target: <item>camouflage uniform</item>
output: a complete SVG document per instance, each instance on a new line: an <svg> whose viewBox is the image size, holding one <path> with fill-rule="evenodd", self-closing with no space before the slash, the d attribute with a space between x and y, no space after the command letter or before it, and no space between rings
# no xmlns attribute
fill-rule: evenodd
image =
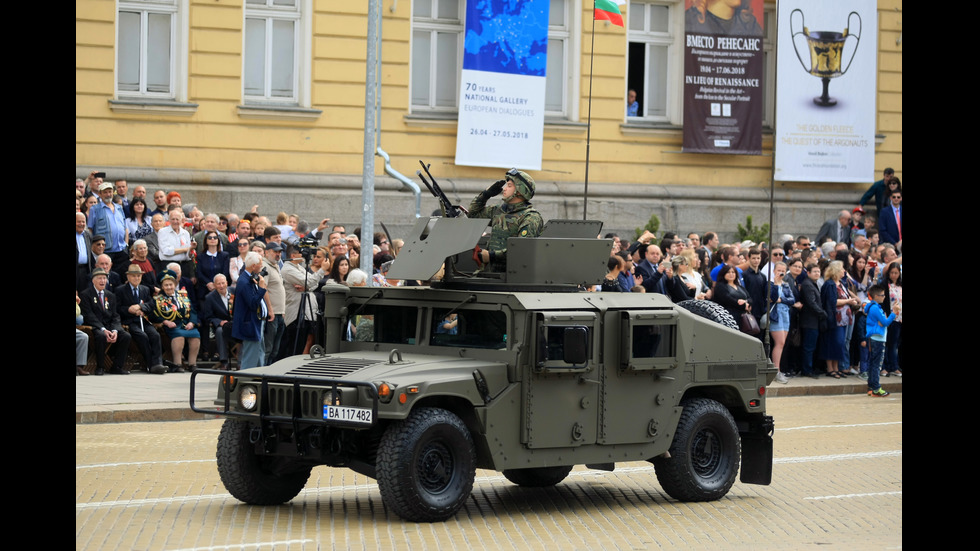
<svg viewBox="0 0 980 551"><path fill-rule="evenodd" d="M491 196L486 190L476 197L471 203L469 209L469 218L491 218L491 233L487 247L490 254L490 270L496 272L505 272L506 268L507 238L512 237L537 237L541 232L543 225L543 219L539 212L532 207L531 203L527 200L515 204L505 203L487 208L486 203ZM529 192L521 196L533 195L533 187ZM527 180L531 180L526 174L521 173Z"/></svg>

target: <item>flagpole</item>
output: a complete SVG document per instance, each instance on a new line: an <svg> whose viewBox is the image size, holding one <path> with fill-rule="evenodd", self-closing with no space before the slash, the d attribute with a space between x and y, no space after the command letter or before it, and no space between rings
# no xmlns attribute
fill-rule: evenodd
<svg viewBox="0 0 980 551"><path fill-rule="evenodd" d="M583 220L587 220L588 189L589 177L590 149L591 125L592 89L593 75L594 51L595 15L595 3L594 1L593 11L591 44L590 51L589 93L588 98L587 133L584 187Z"/></svg>

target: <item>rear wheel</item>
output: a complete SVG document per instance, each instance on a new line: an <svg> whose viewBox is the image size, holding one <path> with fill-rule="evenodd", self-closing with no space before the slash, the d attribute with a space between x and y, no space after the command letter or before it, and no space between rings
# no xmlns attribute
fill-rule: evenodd
<svg viewBox="0 0 980 551"><path fill-rule="evenodd" d="M668 495L681 501L707 501L716 500L726 495L734 483L740 460L740 439L737 427L730 413L722 404L710 399L700 398L682 401L683 409L674 439L669 450L669 458L660 457L653 460L658 480Z"/></svg>
<svg viewBox="0 0 980 551"><path fill-rule="evenodd" d="M261 505L274 505L286 502L295 497L304 487L311 473L312 466L299 463L288 458L258 455L250 438L253 425L234 419L226 419L219 434L216 458L220 477L226 489L236 498L248 504Z"/></svg>
<svg viewBox="0 0 980 551"><path fill-rule="evenodd" d="M506 479L515 484L526 487L547 487L556 485L565 479L572 469L571 465L563 467L549 467L514 469L504 470L502 473Z"/></svg>

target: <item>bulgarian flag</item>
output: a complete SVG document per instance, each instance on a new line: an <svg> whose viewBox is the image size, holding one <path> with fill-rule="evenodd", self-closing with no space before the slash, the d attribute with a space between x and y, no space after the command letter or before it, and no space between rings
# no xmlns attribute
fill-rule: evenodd
<svg viewBox="0 0 980 551"><path fill-rule="evenodd" d="M624 27L624 24L621 11L616 3L612 0L595 0L594 7L594 20L606 20L617 26Z"/></svg>

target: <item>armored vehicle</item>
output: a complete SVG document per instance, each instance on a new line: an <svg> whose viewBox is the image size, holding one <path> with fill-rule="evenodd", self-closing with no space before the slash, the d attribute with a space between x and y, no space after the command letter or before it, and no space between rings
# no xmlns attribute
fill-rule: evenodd
<svg viewBox="0 0 980 551"><path fill-rule="evenodd" d="M407 521L442 521L452 516L470 496L476 467L501 471L510 482L525 486L558 485L576 464L611 472L617 462L651 461L665 493L681 501L717 500L730 491L740 467L742 483L770 484L773 420L766 413L766 388L776 374L759 341L736 330L731 315L707 300L674 304L660 294L586 292L581 288L603 280L612 240L596 239L599 223L550 221L540 237L508 240L507 273L479 273L467 258L487 226L487 220L437 217L419 220L387 275L391 279L430 279L445 262L444 280L421 287L324 287L325 344L306 356L291 357L270 366L237 372L198 370L190 380L220 377L216 406L191 409L227 417L218 437L217 464L222 482L234 497L253 505L286 503L302 490L315 465L345 467L376 479L385 505Z"/></svg>

